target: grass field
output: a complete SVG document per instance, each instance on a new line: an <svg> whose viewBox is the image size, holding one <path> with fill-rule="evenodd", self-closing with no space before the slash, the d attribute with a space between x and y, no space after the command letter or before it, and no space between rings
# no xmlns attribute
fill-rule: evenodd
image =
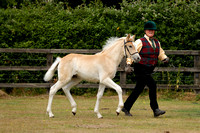
<svg viewBox="0 0 200 133"><path fill-rule="evenodd" d="M149 106L149 100L147 96L140 97L136 102L133 107L131 111L134 117L128 117L121 113L117 117L115 111L118 104L118 96L103 96L100 105L100 111L104 118L98 120L96 115L93 111L96 99L96 97L85 97L75 96L74 98L78 105L76 117L72 115L71 110L70 104L66 97L61 95L55 95L52 108L55 118L49 118L46 114L46 109L48 98L47 94L42 96L28 97L14 97L0 98L0 133L92 133L96 132L97 133L101 132L106 133L175 133L200 133L200 101L191 100L191 101L171 99L166 100L161 98L160 97L158 101L161 109L166 110L166 114L160 117L156 118L153 117L153 114ZM127 96L123 96L125 101Z"/></svg>

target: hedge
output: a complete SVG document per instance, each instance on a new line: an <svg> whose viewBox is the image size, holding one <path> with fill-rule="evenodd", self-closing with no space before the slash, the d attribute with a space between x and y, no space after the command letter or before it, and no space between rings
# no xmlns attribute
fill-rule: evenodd
<svg viewBox="0 0 200 133"><path fill-rule="evenodd" d="M143 28L144 23L149 20L155 21L159 29L156 34L156 37L160 40L161 44L164 49L174 49L172 50L181 49L200 49L200 40L199 38L200 34L199 30L200 24L200 7L198 1L193 1L188 4L181 2L174 3L166 2L154 3L138 1L132 2L123 1L119 10L112 7L104 7L103 4L94 4L80 6L74 9L70 8L64 10L62 1L60 4L32 5L24 6L20 9L11 8L5 9L0 9L0 42L1 48L53 48L96 49L100 49L104 43L109 37L116 36L123 36L127 33L136 34L137 39L138 38L142 37L144 33Z"/></svg>

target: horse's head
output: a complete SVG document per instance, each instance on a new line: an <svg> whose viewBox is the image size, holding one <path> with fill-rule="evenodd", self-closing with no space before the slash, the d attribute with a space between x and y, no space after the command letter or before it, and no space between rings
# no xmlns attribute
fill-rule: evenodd
<svg viewBox="0 0 200 133"><path fill-rule="evenodd" d="M132 35L128 34L124 41L124 51L126 58L130 58L136 63L138 63L141 59L141 58L138 53L137 49L134 43L135 39L135 35L131 36Z"/></svg>

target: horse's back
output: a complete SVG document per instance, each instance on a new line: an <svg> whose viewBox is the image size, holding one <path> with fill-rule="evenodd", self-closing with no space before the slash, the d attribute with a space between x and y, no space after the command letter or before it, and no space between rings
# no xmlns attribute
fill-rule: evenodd
<svg viewBox="0 0 200 133"><path fill-rule="evenodd" d="M92 63L93 62L98 63L96 62L100 60L101 63L103 60L101 56L99 55L92 55L80 54L76 54L72 53L70 54L69 54L65 56L62 58L62 62L68 62L75 61L77 64L79 62L84 64L85 62L88 66L88 63Z"/></svg>
<svg viewBox="0 0 200 133"><path fill-rule="evenodd" d="M64 72L65 74L70 73L71 77L72 75L76 75L81 78L88 81L97 82L99 81L101 76L105 77L106 76L110 76L108 77L113 78L116 72L116 70L115 66L112 66L112 61L108 58L102 54L91 55L79 54L69 54L62 58L62 59L59 65L59 69L62 69L60 73Z"/></svg>
<svg viewBox="0 0 200 133"><path fill-rule="evenodd" d="M91 75L92 73L94 77L98 72L95 61L99 57L97 57L94 55L76 54L72 53L67 55L62 58L58 67L58 72L59 70L60 75L66 75L71 76L76 75L81 77L82 78L86 77L87 78L92 78ZM95 77L96 80L96 75ZM94 80L93 78L92 80Z"/></svg>

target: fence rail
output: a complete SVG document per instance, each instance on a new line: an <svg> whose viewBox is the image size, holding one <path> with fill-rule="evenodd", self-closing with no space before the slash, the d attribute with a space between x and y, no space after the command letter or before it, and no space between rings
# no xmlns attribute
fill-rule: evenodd
<svg viewBox="0 0 200 133"><path fill-rule="evenodd" d="M53 54L60 53L68 54L70 53L89 54L93 54L101 51L98 49L48 49L28 49L18 48L20 49L15 48L11 49L12 48L0 48L0 53L29 53L33 54L36 53L40 53L47 54L47 57L46 66L0 66L0 71L17 71L21 70L34 71L44 71L48 70L48 69L53 62ZM167 50L165 51L167 55L189 55L194 56L194 67L180 67L182 68L174 67L157 67L156 66L155 71L162 72L162 71L169 72L190 72L194 73L194 84L192 85L179 85L179 88L184 89L194 89L197 94L200 90L200 50ZM0 88L4 88L8 87L15 88L21 87L19 88L48 88L54 83L0 83ZM131 89L135 87L135 85L133 84L126 84L126 78L127 76L124 70L125 65L125 61L124 59L118 68L119 73L120 71L120 81L119 85L124 89ZM96 84L88 83L86 84L78 84L77 87L84 88L96 88L99 86ZM169 88L173 88L176 86L174 85L166 85L168 84L161 85L163 84L158 84L158 89Z"/></svg>

